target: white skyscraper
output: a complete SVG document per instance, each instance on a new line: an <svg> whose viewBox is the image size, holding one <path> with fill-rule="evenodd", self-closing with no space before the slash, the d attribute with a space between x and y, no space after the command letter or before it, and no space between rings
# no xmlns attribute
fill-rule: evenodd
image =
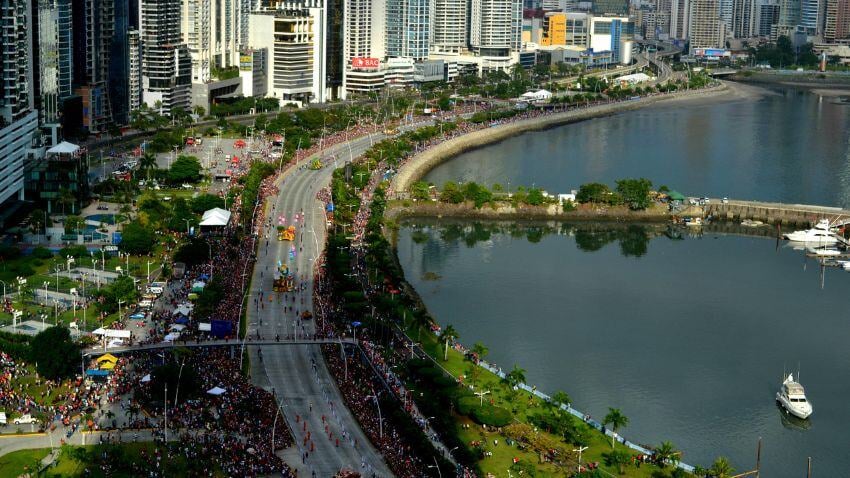
<svg viewBox="0 0 850 478"><path fill-rule="evenodd" d="M724 48L726 37L726 24L720 16L720 12L721 0L690 0L689 36L691 53L697 48Z"/></svg>
<svg viewBox="0 0 850 478"><path fill-rule="evenodd" d="M377 90L384 87L385 75L379 64L386 56L386 0L346 0L344 4L343 25L343 95Z"/></svg>
<svg viewBox="0 0 850 478"><path fill-rule="evenodd" d="M179 107L189 112L191 96L191 74L192 66L187 46L183 43L180 28L181 8L182 2L178 0L140 0L139 5L140 12L139 16L141 49L141 62L142 102L151 107L159 107L163 113L170 113L171 109Z"/></svg>
<svg viewBox="0 0 850 478"><path fill-rule="evenodd" d="M671 4L670 27L670 36L674 38L683 40L688 37L689 27L689 14L690 0L672 0Z"/></svg>
<svg viewBox="0 0 850 478"><path fill-rule="evenodd" d="M447 53L459 53L467 48L467 11L470 0L433 0L433 22L432 46L435 51Z"/></svg>
<svg viewBox="0 0 850 478"><path fill-rule="evenodd" d="M522 0L471 0L470 19L470 46L473 51L481 56L496 57L507 57L513 52L518 52L521 46L522 14Z"/></svg>
<svg viewBox="0 0 850 478"><path fill-rule="evenodd" d="M182 0L181 25L182 41L188 45L192 63L192 83L204 83L210 80L214 70L238 65L238 57L240 32L237 28L239 24L239 6L235 0Z"/></svg>

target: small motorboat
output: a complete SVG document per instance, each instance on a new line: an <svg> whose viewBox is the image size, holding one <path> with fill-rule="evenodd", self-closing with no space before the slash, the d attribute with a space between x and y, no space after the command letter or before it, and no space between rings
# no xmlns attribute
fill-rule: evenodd
<svg viewBox="0 0 850 478"><path fill-rule="evenodd" d="M742 227L743 226L748 227L759 227L765 225L765 223L761 221L757 220L746 219L741 222Z"/></svg>
<svg viewBox="0 0 850 478"><path fill-rule="evenodd" d="M808 250L813 255L821 257L831 257L838 256L842 254L842 252L836 249L828 248L812 248Z"/></svg>
<svg viewBox="0 0 850 478"><path fill-rule="evenodd" d="M807 399L803 386L794 380L793 374L789 374L783 382L780 390L776 394L776 400L787 412L796 417L802 419L806 419L811 415L813 411L811 403Z"/></svg>
<svg viewBox="0 0 850 478"><path fill-rule="evenodd" d="M684 225L692 227L701 226L703 225L702 218L698 217L695 217L691 218L684 218Z"/></svg>

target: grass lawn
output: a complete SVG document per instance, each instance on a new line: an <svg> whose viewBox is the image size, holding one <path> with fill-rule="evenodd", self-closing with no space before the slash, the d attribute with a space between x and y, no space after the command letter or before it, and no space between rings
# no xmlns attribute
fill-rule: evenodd
<svg viewBox="0 0 850 478"><path fill-rule="evenodd" d="M94 457L98 457L105 451L109 454L107 461L113 465L113 472L107 476L114 477L128 477L140 476L133 473L130 464L148 463L155 448L152 443L146 442L142 443L125 443L118 445L91 445L83 447L79 446L64 446L57 461L48 471L48 476L82 476L85 470L88 469L91 477L106 477L96 461L92 462ZM179 454L176 458L164 461L165 471L169 476L185 476L187 472L188 461ZM213 476L223 476L217 469ZM146 458L141 457L143 451L147 454ZM4 476L2 470L0 468L0 477Z"/></svg>
<svg viewBox="0 0 850 478"><path fill-rule="evenodd" d="M454 377L463 377L464 382L473 385L476 391L490 391L484 401L510 410L518 422L529 423L530 415L548 411L547 404L531 394L524 391L514 391L497 376L484 369L478 369L479 375L474 383L469 375L472 363L464 358L460 352L450 347L447 361L443 361L444 351L444 342L439 342L437 337L430 333L423 331L421 338L422 347L442 366ZM515 446L506 445L505 436L492 430L485 431L482 427L463 417L461 423L468 423L471 427L462 429L460 435L464 442L471 450L470 441L481 441L483 450L494 454L483 458L478 462L484 473L491 473L498 477L507 477L513 458L523 459L536 465L540 476L563 476L567 471L551 463L540 463L537 454L531 450L522 451ZM620 475L615 467L605 466L603 455L611 451L611 440L600 432L591 430L589 448L583 452L582 461L586 463L591 462L598 462L602 470L613 475L642 478L651 476L653 472L660 471L657 466L645 464L639 468L631 465L625 467L626 475ZM633 456L638 453L616 442L616 449L626 451ZM539 431L553 439L563 441L561 437ZM415 337L419 335L418 330L408 330L409 336ZM577 448L568 443L567 447L571 450ZM493 439L498 440L498 446L494 446ZM575 463L577 457L573 456L571 461ZM581 421L574 418L576 423Z"/></svg>
<svg viewBox="0 0 850 478"><path fill-rule="evenodd" d="M45 448L44 449L22 450L0 456L0 478L15 477L34 469L41 460L49 454L49 449Z"/></svg>

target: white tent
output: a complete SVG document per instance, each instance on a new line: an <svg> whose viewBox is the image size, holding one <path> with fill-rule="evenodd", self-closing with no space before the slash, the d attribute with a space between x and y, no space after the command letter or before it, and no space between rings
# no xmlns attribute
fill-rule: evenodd
<svg viewBox="0 0 850 478"><path fill-rule="evenodd" d="M184 304L179 304L175 309L173 313L173 315L182 315L187 317L189 316L192 309L193 309L193 305L189 304L190 305Z"/></svg>
<svg viewBox="0 0 850 478"><path fill-rule="evenodd" d="M80 147L67 141L64 141L48 149L47 154L74 154L79 151Z"/></svg>
<svg viewBox="0 0 850 478"><path fill-rule="evenodd" d="M106 337L121 338L130 338L131 332L127 330L105 329L101 327L92 332L93 334L98 335L102 335Z"/></svg>
<svg viewBox="0 0 850 478"><path fill-rule="evenodd" d="M521 95L520 99L527 101L541 101L550 99L552 97L552 93L546 90L543 89L532 92L528 92Z"/></svg>
<svg viewBox="0 0 850 478"><path fill-rule="evenodd" d="M202 219L199 224L201 226L226 226L228 223L231 216L231 212L221 208L214 208L204 212Z"/></svg>
<svg viewBox="0 0 850 478"><path fill-rule="evenodd" d="M211 331L211 323L203 322L202 322L198 324L198 330L201 331L207 331L207 332Z"/></svg>
<svg viewBox="0 0 850 478"><path fill-rule="evenodd" d="M180 332L185 329L185 325L179 324L172 324L169 328L170 331L173 331Z"/></svg>
<svg viewBox="0 0 850 478"><path fill-rule="evenodd" d="M226 389L221 388L217 386L207 391L208 394L212 395L219 396L225 393Z"/></svg>
<svg viewBox="0 0 850 478"><path fill-rule="evenodd" d="M146 383L151 381L151 376L152 375L148 374L143 377L142 377L141 381L142 383Z"/></svg>
<svg viewBox="0 0 850 478"><path fill-rule="evenodd" d="M180 337L180 333L178 332L174 332L167 334L164 338L164 342L172 342L176 340L176 339Z"/></svg>

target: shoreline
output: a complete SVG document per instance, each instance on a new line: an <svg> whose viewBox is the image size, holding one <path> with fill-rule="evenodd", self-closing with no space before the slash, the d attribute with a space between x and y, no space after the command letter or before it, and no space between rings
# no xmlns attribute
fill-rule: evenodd
<svg viewBox="0 0 850 478"><path fill-rule="evenodd" d="M419 180L439 164L448 161L465 152L495 143L528 132L538 131L620 113L666 102L696 101L714 98L731 92L731 97L722 100L748 99L760 95L751 88L744 88L723 81L719 86L701 90L683 91L631 100L603 104L587 108L580 108L523 120L512 123L486 128L462 135L439 144L415 155L408 163L401 167L391 181L391 190L398 192L407 191L413 183Z"/></svg>
<svg viewBox="0 0 850 478"><path fill-rule="evenodd" d="M390 201L383 216L393 222L409 218L455 218L465 220L472 219L514 221L559 221L624 223L668 223L672 216L664 208L656 207L642 211L631 211L624 207L580 207L573 211L562 212L558 204L543 206L520 205L516 208L506 202L500 202L494 207L475 208L471 203L449 204L436 201L411 203L407 201Z"/></svg>

